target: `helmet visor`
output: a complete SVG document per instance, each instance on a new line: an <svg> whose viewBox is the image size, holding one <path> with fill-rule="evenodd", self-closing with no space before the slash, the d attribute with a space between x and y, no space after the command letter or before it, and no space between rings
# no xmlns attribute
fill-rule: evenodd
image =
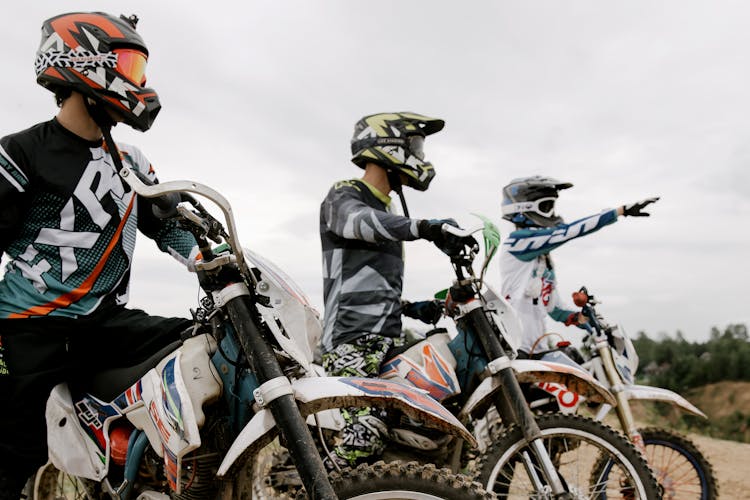
<svg viewBox="0 0 750 500"><path fill-rule="evenodd" d="M147 61L147 57L143 52L133 49L115 49L114 52L117 56L117 71L122 75L131 81L141 86L145 86L146 80L145 73Z"/></svg>
<svg viewBox="0 0 750 500"><path fill-rule="evenodd" d="M423 148L424 144L424 136L420 135L413 135L408 138L408 148L414 156L421 160L424 160L424 152Z"/></svg>

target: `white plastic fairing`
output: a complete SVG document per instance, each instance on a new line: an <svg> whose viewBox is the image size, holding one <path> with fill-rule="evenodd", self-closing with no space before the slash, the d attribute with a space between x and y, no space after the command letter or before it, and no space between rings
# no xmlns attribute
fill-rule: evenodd
<svg viewBox="0 0 750 500"><path fill-rule="evenodd" d="M581 395L594 402L615 404L615 399L608 389L594 378L587 372L579 368L565 364L525 359L515 359L508 362L516 374L516 378L522 383L528 382L532 383L551 382L564 385L570 390ZM459 415L460 420L470 416L475 409L484 407L490 396L495 392L502 389L500 382L498 377L487 377L479 385L467 400Z"/></svg>
<svg viewBox="0 0 750 500"><path fill-rule="evenodd" d="M635 348L631 340L621 325L617 325L612 330L612 336L615 345L612 351L615 364L618 371L626 384L632 384L635 380L635 374L638 367L639 358Z"/></svg>
<svg viewBox="0 0 750 500"><path fill-rule="evenodd" d="M490 286L486 284L486 289L482 294L486 302L486 309L491 312L493 317L505 340L516 351L521 347L523 336L523 331L519 317L509 302L502 297Z"/></svg>
<svg viewBox="0 0 750 500"><path fill-rule="evenodd" d="M88 436L78 423L78 419L67 384L60 384L52 390L46 406L47 436L50 460L55 467L72 475L93 480L100 481L106 474L107 470L106 465L107 461L93 440ZM109 419L104 427L104 435L108 437L108 430Z"/></svg>
<svg viewBox="0 0 750 500"><path fill-rule="evenodd" d="M451 341L448 333L438 333L432 335L412 346L402 353L384 363L381 369L380 377L386 379L395 379L407 384L411 384L427 392L438 402L460 393L461 389L455 372L456 361L447 344Z"/></svg>
<svg viewBox="0 0 750 500"><path fill-rule="evenodd" d="M200 446L201 442L199 427L205 419L202 409L203 404L219 397L222 391L221 380L210 360L210 355L217 348L213 339L210 335L201 335L187 340L179 349L165 358L141 379L142 392L141 397L148 412L149 424L143 426L152 447L165 460L165 470L176 472L167 474L167 479L170 485L178 494L181 490L182 477L180 473L183 457ZM143 423L143 411L137 411L136 417L130 421Z"/></svg>
<svg viewBox="0 0 750 500"><path fill-rule="evenodd" d="M280 346L299 363L305 370L310 371L314 351L322 334L322 326L319 313L310 303L303 291L279 268L266 259L245 248L245 259L253 266L260 270L261 275L258 286L258 293L270 299L269 307L258 305L258 309Z"/></svg>
<svg viewBox="0 0 750 500"><path fill-rule="evenodd" d="M292 381L295 397L304 417L330 409L352 406L368 406L373 405L383 408L392 408L402 411L406 416L422 423L425 428L436 429L463 439L473 446L475 442L473 437L463 425L444 407L423 392L413 387L391 381L375 378L339 377L307 377ZM231 474L239 458L249 451L253 452L266 445L275 435L277 431L273 417L267 409L262 409L257 413L239 434L225 455L217 473L219 477Z"/></svg>
<svg viewBox="0 0 750 500"><path fill-rule="evenodd" d="M682 396L670 390L651 386L633 385L628 385L623 387L622 391L629 400L644 400L661 401L671 403L694 415L707 418L706 414L699 409Z"/></svg>

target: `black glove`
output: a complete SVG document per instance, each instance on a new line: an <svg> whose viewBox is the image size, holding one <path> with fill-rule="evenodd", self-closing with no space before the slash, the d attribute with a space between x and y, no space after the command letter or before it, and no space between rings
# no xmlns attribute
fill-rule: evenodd
<svg viewBox="0 0 750 500"><path fill-rule="evenodd" d="M623 205L623 216L634 216L639 217L646 216L650 216L650 214L642 211L645 207L655 202L661 198L658 197L653 197L631 204Z"/></svg>
<svg viewBox="0 0 750 500"><path fill-rule="evenodd" d="M425 323L434 325L438 322L443 314L444 308L444 302L439 300L430 300L426 301L410 302L404 301L402 308L402 315L419 320Z"/></svg>
<svg viewBox="0 0 750 500"><path fill-rule="evenodd" d="M433 242L435 242L443 238L444 236L442 229L443 224L448 224L455 227L459 227L455 219L431 219L429 220L425 219L418 222L418 234L420 238Z"/></svg>
<svg viewBox="0 0 750 500"><path fill-rule="evenodd" d="M459 227L455 220L451 219L432 219L428 220L424 219L418 223L418 234L420 238L433 242L442 252L450 256L457 255L467 246L479 245L473 236L460 237L447 232L442 232L442 226L446 223L455 227Z"/></svg>

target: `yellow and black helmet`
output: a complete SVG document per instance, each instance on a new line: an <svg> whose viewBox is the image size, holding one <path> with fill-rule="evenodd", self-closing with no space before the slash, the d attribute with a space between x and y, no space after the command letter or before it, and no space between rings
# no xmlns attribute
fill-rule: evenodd
<svg viewBox="0 0 750 500"><path fill-rule="evenodd" d="M423 144L425 136L441 131L445 125L443 120L408 112L382 113L366 116L357 122L351 142L352 162L362 168L368 163L374 163L392 172L404 174L405 184L420 191L426 190L435 174L432 164L424 160Z"/></svg>

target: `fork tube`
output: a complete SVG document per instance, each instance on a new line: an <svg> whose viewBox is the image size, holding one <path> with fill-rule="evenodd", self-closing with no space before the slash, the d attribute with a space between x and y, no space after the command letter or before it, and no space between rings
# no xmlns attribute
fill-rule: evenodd
<svg viewBox="0 0 750 500"><path fill-rule="evenodd" d="M509 366L498 371L494 376L498 377L503 389L500 395L496 400L497 409L503 418L522 427L524 432L524 436L529 440L538 438L540 431L534 417L527 404L514 372ZM474 326L479 340L488 359L493 360L507 356L481 306L470 311L467 316Z"/></svg>
<svg viewBox="0 0 750 500"><path fill-rule="evenodd" d="M288 449L309 497L315 499L335 500L337 497L328 479L328 475L306 423L300 412L293 395L284 395L270 401L268 405L284 440L284 445ZM285 376L280 367L273 351L255 324L253 317L250 313L252 305L247 295L241 295L227 302L226 309L244 350L255 369L258 380L261 384L269 380Z"/></svg>
<svg viewBox="0 0 750 500"><path fill-rule="evenodd" d="M494 376L498 377L503 389L495 398L495 405L502 418L509 420L519 426L522 430L524 437L541 469L554 495L560 497L566 495L566 490L550 457L541 440L541 431L532 412L527 403L514 371L509 367L505 367L497 372ZM474 326L484 350L489 359L494 360L507 356L488 319L482 307L477 307L466 314ZM526 464L530 477L534 477L533 467Z"/></svg>
<svg viewBox="0 0 750 500"><path fill-rule="evenodd" d="M597 350L600 356L610 386L610 390L614 393L617 403L615 410L618 416L623 431L633 443L640 451L645 453L645 446L641 435L636 425L627 397L622 389L623 385L615 365L612 353L606 339L597 340Z"/></svg>

